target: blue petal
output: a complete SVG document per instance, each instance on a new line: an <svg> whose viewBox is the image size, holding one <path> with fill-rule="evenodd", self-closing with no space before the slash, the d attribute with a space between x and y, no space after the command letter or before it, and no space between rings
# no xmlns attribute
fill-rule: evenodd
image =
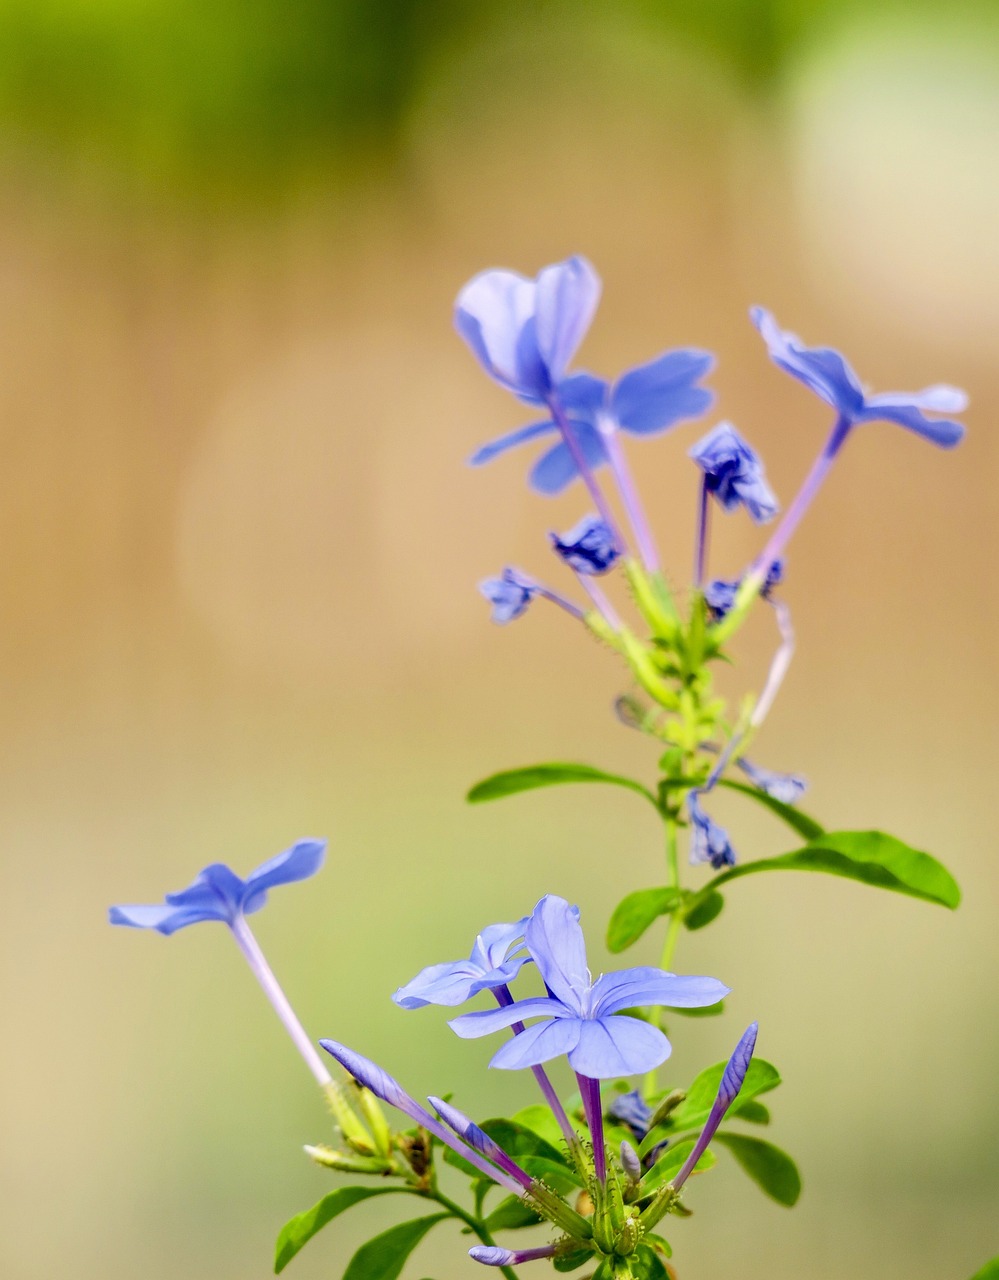
<svg viewBox="0 0 999 1280"><path fill-rule="evenodd" d="M574 1010L565 1006L560 1000L543 997L536 997L514 1002L507 1006L460 1015L449 1021L449 1026L461 1038L469 1039L482 1037L532 1017L560 1018L576 1016Z"/></svg>
<svg viewBox="0 0 999 1280"><path fill-rule="evenodd" d="M110 924L155 930L167 937L180 929L192 924L211 920L228 921L228 916L218 904L211 910L158 905L116 905L109 909L108 918Z"/></svg>
<svg viewBox="0 0 999 1280"><path fill-rule="evenodd" d="M771 357L778 366L802 382L852 422L863 409L864 399L862 386L851 366L839 352L829 348L808 348L794 334L780 329L771 313L761 307L752 307L750 317L766 343Z"/></svg>
<svg viewBox="0 0 999 1280"><path fill-rule="evenodd" d="M480 964L484 970L498 967L506 960L507 954L513 944L522 941L528 918L524 917L519 921L511 923L500 923L488 926L477 936L470 959L475 963Z"/></svg>
<svg viewBox="0 0 999 1280"><path fill-rule="evenodd" d="M535 490L548 495L555 495L567 487L579 474L574 457L565 441L562 440L540 458L531 471L530 482ZM595 427L584 421L571 419L570 425L590 468L595 468L606 462L606 451Z"/></svg>
<svg viewBox="0 0 999 1280"><path fill-rule="evenodd" d="M258 909L265 903L268 890L279 885L301 881L314 875L322 868L326 847L326 840L306 839L302 840L263 863L246 878L242 908L245 913L250 913Z"/></svg>
<svg viewBox="0 0 999 1280"><path fill-rule="evenodd" d="M425 968L408 983L396 990L391 999L400 1007L409 1010L424 1007L430 1004L449 1006L462 1004L474 994L473 986L482 976L482 969L467 959L459 962L434 964Z"/></svg>
<svg viewBox="0 0 999 1280"><path fill-rule="evenodd" d="M592 1007L594 1016L605 1017L625 1009L653 1005L681 1008L705 1007L717 1003L729 993L729 988L712 977L676 975L654 967L636 967L601 976L593 986Z"/></svg>
<svg viewBox="0 0 999 1280"><path fill-rule="evenodd" d="M545 895L536 906L525 931L526 944L549 991L571 1009L582 1012L582 1000L590 985L590 976L586 960L585 941L578 919L578 913L566 900L554 895Z"/></svg>
<svg viewBox="0 0 999 1280"><path fill-rule="evenodd" d="M489 1065L496 1068L514 1070L539 1065L552 1059L571 1052L579 1042L583 1021L575 1018L558 1018L531 1026L505 1043L492 1058Z"/></svg>
<svg viewBox="0 0 999 1280"><path fill-rule="evenodd" d="M558 387L558 398L560 403L570 416L594 424L598 411L602 409L607 402L609 385L605 380L586 372L577 372L563 379Z"/></svg>
<svg viewBox="0 0 999 1280"><path fill-rule="evenodd" d="M536 301L536 283L516 273L504 270L488 270L474 277L460 292L456 301L454 320L457 331L466 342L487 373L506 388L540 401L548 390L537 348L533 321Z"/></svg>
<svg viewBox="0 0 999 1280"><path fill-rule="evenodd" d="M656 1027L639 1019L621 1016L581 1021L578 1045L568 1055L570 1066L579 1074L596 1079L603 1079L643 1073L660 1065L670 1055L671 1047L665 1035Z"/></svg>
<svg viewBox="0 0 999 1280"><path fill-rule="evenodd" d="M479 591L492 605L491 619L495 624L504 625L522 616L530 604L537 590L536 586L523 575L508 565L500 577L482 580L479 584Z"/></svg>
<svg viewBox="0 0 999 1280"><path fill-rule="evenodd" d="M494 440L480 447L469 459L470 464L476 466L483 465L505 452L522 444L559 430L553 421L548 420L528 424Z"/></svg>
<svg viewBox="0 0 999 1280"><path fill-rule="evenodd" d="M711 391L693 385L711 370L715 359L710 353L694 349L679 349L664 353L653 360L626 373L615 385L612 395L612 410L620 426L627 431L637 434L649 434L664 430L682 420L700 416L710 407L713 397Z"/></svg>
<svg viewBox="0 0 999 1280"><path fill-rule="evenodd" d="M536 296L536 343L553 385L559 382L591 323L600 298L601 282L591 264L578 254L563 262L544 268L537 277Z"/></svg>
<svg viewBox="0 0 999 1280"><path fill-rule="evenodd" d="M962 424L948 419L931 419L926 416L917 402L926 392L907 396L902 393L889 393L867 397L864 410L857 417L856 421L891 421L907 428L941 447L950 448L958 444L964 436L965 430Z"/></svg>

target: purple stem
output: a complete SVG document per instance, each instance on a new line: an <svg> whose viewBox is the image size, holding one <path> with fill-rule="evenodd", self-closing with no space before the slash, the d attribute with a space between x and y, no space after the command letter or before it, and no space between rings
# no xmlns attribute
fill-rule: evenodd
<svg viewBox="0 0 999 1280"><path fill-rule="evenodd" d="M564 596L532 579L532 584L537 594L542 597L557 605L578 620L584 620L586 616L586 611L582 609Z"/></svg>
<svg viewBox="0 0 999 1280"><path fill-rule="evenodd" d="M436 1097L427 1099L444 1121L459 1137L517 1181L526 1190L531 1188L532 1177L523 1169L482 1129L456 1108Z"/></svg>
<svg viewBox="0 0 999 1280"><path fill-rule="evenodd" d="M830 435L797 494L765 547L754 563L750 576L758 578L761 584L765 581L771 567L780 557L786 544L820 488L831 466L848 436L853 424L849 418L838 416Z"/></svg>
<svg viewBox="0 0 999 1280"><path fill-rule="evenodd" d="M534 1065L531 1070L572 1151L578 1150L579 1138L572 1126L553 1086L542 1065ZM499 1005L505 1007L513 1003L513 998L506 983L492 989L493 994ZM511 1031L515 1036L521 1033L525 1030L523 1022L512 1023Z"/></svg>
<svg viewBox="0 0 999 1280"><path fill-rule="evenodd" d="M647 572L657 573L660 567L656 546L626 457L618 439L617 423L610 414L600 412L597 416L597 427L605 448L626 511L633 531L641 560Z"/></svg>
<svg viewBox="0 0 999 1280"><path fill-rule="evenodd" d="M332 1078L317 1050L308 1036L278 982L244 917L240 913L230 926L234 937L249 965L309 1069L321 1087L327 1087L333 1083Z"/></svg>
<svg viewBox="0 0 999 1280"><path fill-rule="evenodd" d="M758 1027L754 1021L743 1035L725 1068L718 1092L706 1122L692 1150L672 1183L673 1188L678 1191L684 1184L712 1139L726 1113L738 1095L749 1067L756 1041Z"/></svg>
<svg viewBox="0 0 999 1280"><path fill-rule="evenodd" d="M612 631L619 632L623 629L623 624L616 610L603 590L589 575L577 573L577 577L581 586L590 597L595 607Z"/></svg>
<svg viewBox="0 0 999 1280"><path fill-rule="evenodd" d="M605 497L581 448L565 412L556 397L552 395L548 402L549 409L572 456L578 471L586 486L601 518L610 530L617 547L623 551L625 545L622 539L615 520Z"/></svg>
<svg viewBox="0 0 999 1280"><path fill-rule="evenodd" d="M775 610L778 628L783 640L772 661L765 686L753 710L750 720L751 728L756 729L765 719L785 677L794 653L795 641L789 606L780 601L771 601Z"/></svg>
<svg viewBox="0 0 999 1280"><path fill-rule="evenodd" d="M606 1181L606 1156L603 1129L602 1107L599 1080L585 1076L576 1072L587 1121L590 1132L594 1158L594 1170L598 1181L603 1185Z"/></svg>
<svg viewBox="0 0 999 1280"><path fill-rule="evenodd" d="M709 512L709 494L707 484L707 474L702 479L698 512L694 567L694 587L698 590L702 589L705 573L707 550Z"/></svg>

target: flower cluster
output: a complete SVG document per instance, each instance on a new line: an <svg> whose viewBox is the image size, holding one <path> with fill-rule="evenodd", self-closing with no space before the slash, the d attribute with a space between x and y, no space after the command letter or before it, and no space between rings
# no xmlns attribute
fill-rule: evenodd
<svg viewBox="0 0 999 1280"><path fill-rule="evenodd" d="M543 269L534 281L507 270L484 271L460 290L454 324L486 372L521 402L542 411L542 417L480 447L470 459L477 466L537 440L555 440L531 468L530 483L541 494L559 493L578 478L595 508L565 534L551 534L552 549L589 600L585 607L512 566L480 584L499 624L519 618L537 597L558 605L618 652L656 713L637 712L631 722L668 744L662 784L675 817L691 829L690 860L722 868L736 861L729 835L705 812L702 801L765 718L794 652L789 609L778 597L787 543L854 427L868 421L892 421L943 448L958 444L964 427L947 416L967 406L964 392L940 384L915 393L868 394L844 356L828 348L809 348L759 306L750 313L773 361L835 409L830 437L760 553L739 576L708 578L711 506L729 514L741 509L760 526L775 520L781 510L756 452L730 421L719 422L687 452L700 473L692 586L684 598L668 581L622 445L622 434L646 439L706 413L714 397L701 383L716 363L710 353L690 347L664 352L611 381L569 367L594 317L600 293L600 280L586 259L575 257ZM724 646L738 630L757 596L773 605L780 639L766 683L748 708L733 718L713 691L710 664L726 657ZM641 618L639 630L627 622L597 579L621 570ZM788 803L801 791L798 781L780 791ZM745 769L752 782L773 776L750 767ZM606 467L613 482L610 491L599 474ZM776 797L771 785L759 781L763 790Z"/></svg>

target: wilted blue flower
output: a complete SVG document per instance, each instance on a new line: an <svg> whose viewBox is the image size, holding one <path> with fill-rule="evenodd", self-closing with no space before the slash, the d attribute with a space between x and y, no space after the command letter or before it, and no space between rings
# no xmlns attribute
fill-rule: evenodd
<svg viewBox="0 0 999 1280"><path fill-rule="evenodd" d="M736 864L736 856L726 830L707 815L700 806L697 792L691 792L688 797L687 804L691 827L690 863L709 863L716 871Z"/></svg>
<svg viewBox="0 0 999 1280"><path fill-rule="evenodd" d="M680 1190L710 1142L726 1113L739 1094L749 1068L757 1038L758 1024L754 1021L741 1037L725 1068L716 1097L706 1122L689 1156L672 1182L673 1189Z"/></svg>
<svg viewBox="0 0 999 1280"><path fill-rule="evenodd" d="M700 1007L719 1002L729 989L711 977L682 977L653 967L639 967L603 975L593 983L587 967L583 934L573 908L563 899L549 894L538 903L527 926L524 938L550 996L517 1001L507 1007L461 1015L449 1024L462 1038L477 1038L533 1017L544 1019L512 1038L494 1056L489 1065L510 1070L531 1067L565 1054L572 1068L583 1077L597 1079L642 1073L659 1065L672 1051L669 1042L657 1026L622 1014L622 1010L649 1005Z"/></svg>
<svg viewBox="0 0 999 1280"><path fill-rule="evenodd" d="M456 301L454 319L457 330L488 374L528 403L545 404L563 381L567 367L591 323L600 295L600 280L590 263L579 255L544 268L534 281L509 270L493 269L480 273L462 288Z"/></svg>
<svg viewBox="0 0 999 1280"><path fill-rule="evenodd" d="M756 787L778 801L791 805L795 804L807 789L807 781L799 775L776 772L757 766L744 757L738 757L735 764L746 774Z"/></svg>
<svg viewBox="0 0 999 1280"><path fill-rule="evenodd" d="M701 416L710 407L713 397L711 392L697 384L713 367L714 358L710 353L690 347L667 352L627 372L613 385L584 371L568 376L558 386L557 401L590 468L597 468L609 459L598 425L598 416L604 414L622 430L641 437L656 434L684 420ZM560 493L578 474L578 467L569 447L563 439L542 455L531 471L531 484L536 490L548 494ZM510 449L561 430L553 417L526 425L479 448L470 460L473 465L482 465Z"/></svg>
<svg viewBox="0 0 999 1280"><path fill-rule="evenodd" d="M498 624L506 624L521 616L527 609L538 590L537 585L513 568L508 566L503 569L501 577L484 579L479 585L479 590L492 605L492 621Z"/></svg>
<svg viewBox="0 0 999 1280"><path fill-rule="evenodd" d="M894 392L868 396L851 366L839 352L829 348L805 346L797 336L779 328L772 314L761 306L750 310L751 319L761 334L775 363L805 385L835 409L842 419L852 424L869 421L891 421L901 425L942 447L954 447L964 435L964 427L954 420L928 418L924 411L939 413L961 412L967 407L967 395L962 391L949 385L936 385L914 393Z"/></svg>
<svg viewBox="0 0 999 1280"><path fill-rule="evenodd" d="M203 921L220 921L232 925L242 916L252 914L265 904L268 890L278 885L299 881L314 876L322 866L326 845L325 840L302 840L262 864L244 880L223 863L214 863L203 869L189 888L165 895L165 905L116 905L109 909L109 923L153 930L169 935L186 926Z"/></svg>
<svg viewBox="0 0 999 1280"><path fill-rule="evenodd" d="M743 504L755 523L765 523L775 515L778 509L777 502L765 479L761 460L730 423L721 422L689 451L689 455L704 472L706 488L727 512Z"/></svg>
<svg viewBox="0 0 999 1280"><path fill-rule="evenodd" d="M588 515L581 520L565 535L550 534L553 548L562 560L578 573L586 575L598 575L607 572L620 556L613 532L603 520L593 515Z"/></svg>
<svg viewBox="0 0 999 1280"><path fill-rule="evenodd" d="M704 590L704 599L715 621L719 621L732 609L739 588L742 582L742 578L730 580L726 579L714 579ZM764 584L759 593L765 599L770 599L772 591L782 582L784 574L784 559L777 559L770 564Z"/></svg>
<svg viewBox="0 0 999 1280"><path fill-rule="evenodd" d="M653 1112L638 1089L616 1096L606 1111L610 1118L629 1128L638 1140L643 1139L648 1131Z"/></svg>
<svg viewBox="0 0 999 1280"><path fill-rule="evenodd" d="M522 942L527 921L526 917L517 922L490 925L477 936L469 959L432 965L424 969L414 978L395 992L392 998L399 1007L410 1010L430 1005L456 1006L463 1003L479 992L504 986L514 979L529 958L526 953L511 957L510 953Z"/></svg>

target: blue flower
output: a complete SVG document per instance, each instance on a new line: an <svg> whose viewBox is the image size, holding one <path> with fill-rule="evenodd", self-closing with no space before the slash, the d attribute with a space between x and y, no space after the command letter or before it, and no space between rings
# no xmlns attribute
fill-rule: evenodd
<svg viewBox="0 0 999 1280"><path fill-rule="evenodd" d="M572 1068L583 1077L598 1079L641 1073L660 1065L672 1050L664 1034L650 1023L622 1014L623 1010L648 1005L698 1008L719 1002L729 989L713 978L677 976L657 968L640 967L603 975L593 983L587 967L583 934L573 909L564 899L549 894L538 903L528 923L524 939L549 992L547 997L522 1000L498 1009L461 1015L449 1023L462 1038L477 1038L533 1017L544 1019L514 1036L496 1052L489 1065L506 1069L530 1068L565 1054Z"/></svg>
<svg viewBox="0 0 999 1280"><path fill-rule="evenodd" d="M468 960L436 964L425 968L409 982L397 990L391 998L403 1009L416 1009L430 1004L455 1006L463 1003L482 990L492 990L506 985L516 977L521 967L529 958L526 954L510 957L509 953L523 940L527 917L517 922L491 925L478 935Z"/></svg>
<svg viewBox="0 0 999 1280"><path fill-rule="evenodd" d="M626 1093L617 1095L613 1100L607 1110L607 1116L630 1129L639 1142L646 1136L653 1112L638 1089Z"/></svg>
<svg viewBox="0 0 999 1280"><path fill-rule="evenodd" d="M568 365L590 326L601 291L600 279L587 259L576 255L564 262L545 267L533 281L509 270L495 269L482 272L463 287L456 300L454 320L457 329L489 376L530 404L544 405L562 383Z"/></svg>
<svg viewBox="0 0 999 1280"><path fill-rule="evenodd" d="M553 533L549 535L556 554L577 573L588 575L598 575L607 572L620 556L616 545L613 532L603 520L592 514L581 519L568 533L560 537Z"/></svg>
<svg viewBox="0 0 999 1280"><path fill-rule="evenodd" d="M503 569L501 577L484 579L479 585L480 592L492 605L492 621L501 625L509 623L524 614L538 590L537 584L508 565Z"/></svg>
<svg viewBox="0 0 999 1280"><path fill-rule="evenodd" d="M244 880L223 863L214 863L203 869L187 889L165 895L165 905L115 905L109 909L109 923L155 930L167 936L186 926L204 921L220 921L233 926L240 917L254 913L265 904L268 890L276 886L306 879L316 874L323 864L326 842L312 839L301 841L265 862Z"/></svg>
<svg viewBox="0 0 999 1280"><path fill-rule="evenodd" d="M732 609L739 588L742 582L742 578L730 580L724 579L715 579L704 589L704 598L714 621L719 621ZM785 566L783 559L778 558L770 564L764 584L759 593L765 599L769 600L773 591L783 580Z"/></svg>
<svg viewBox="0 0 999 1280"><path fill-rule="evenodd" d="M690 859L691 863L710 863L713 869L717 870L736 865L736 856L726 830L709 817L701 808L697 792L691 792L687 800L687 807L692 829L691 834Z"/></svg>
<svg viewBox="0 0 999 1280"><path fill-rule="evenodd" d="M870 421L892 421L943 447L954 447L963 437L964 427L958 422L945 418L929 418L924 411L939 413L962 412L967 406L967 395L962 391L949 385L936 385L914 393L892 392L875 395L867 394L852 367L840 353L830 348L807 348L795 334L780 329L771 313L760 306L750 310L751 319L765 341L772 359L779 367L800 381L835 409L842 419L851 424Z"/></svg>
<svg viewBox="0 0 999 1280"><path fill-rule="evenodd" d="M634 435L647 436L661 432L681 421L701 416L712 405L712 392L696 384L711 370L715 358L708 352L691 348L681 348L663 353L647 363L627 371L612 388L606 381L583 371L566 377L557 388L557 401L590 468L596 468L609 460L597 421L604 413L614 425ZM531 484L539 493L558 494L579 474L570 448L562 439L542 455L531 471ZM533 440L559 433L559 425L550 417L515 430L479 448L470 459L472 465L482 465L510 449Z"/></svg>
<svg viewBox="0 0 999 1280"><path fill-rule="evenodd" d="M807 782L801 775L780 773L757 766L744 757L739 757L735 762L759 790L785 804L792 805L796 803L807 789Z"/></svg>
<svg viewBox="0 0 999 1280"><path fill-rule="evenodd" d="M689 455L704 472L706 488L727 512L744 505L752 519L758 524L768 522L778 512L778 504L765 480L762 462L753 450L728 422L721 422L689 451Z"/></svg>

